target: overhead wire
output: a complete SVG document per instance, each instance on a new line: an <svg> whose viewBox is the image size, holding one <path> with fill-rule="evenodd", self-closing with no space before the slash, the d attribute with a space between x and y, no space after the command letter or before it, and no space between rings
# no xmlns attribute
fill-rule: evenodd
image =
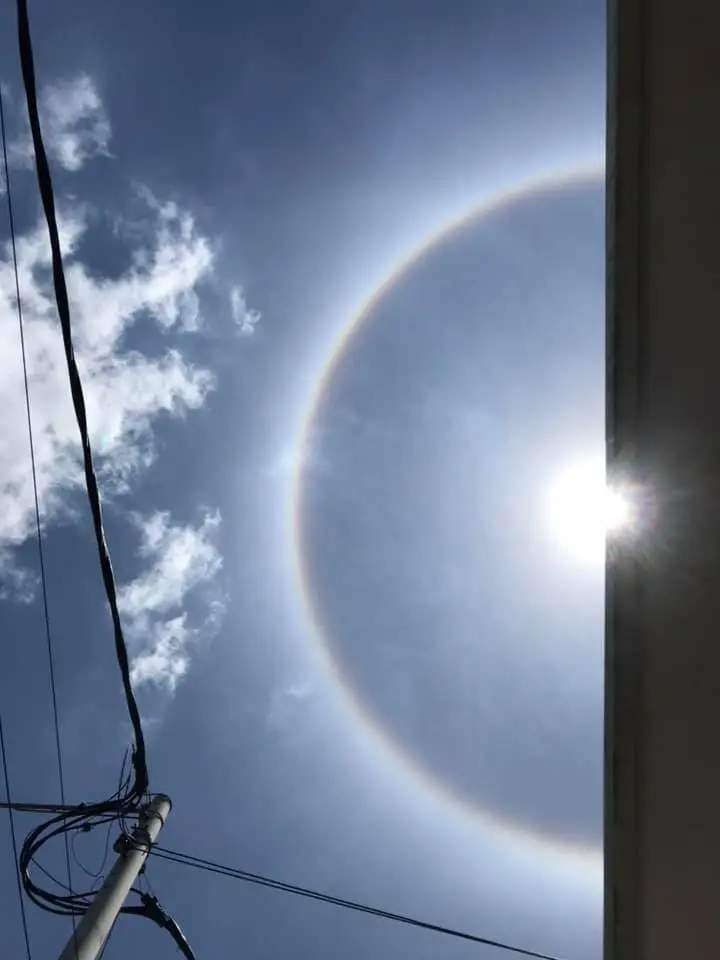
<svg viewBox="0 0 720 960"><path fill-rule="evenodd" d="M120 813L118 818L108 818L108 824L105 835L102 860L96 871L89 869L79 858L75 845L79 832L90 832L97 824L89 820L82 826L81 831L77 831L72 834L72 839L70 844L73 858L75 862L85 874L96 880L102 876L108 858L110 846L110 836L113 824L119 822L123 833L127 834L127 828L123 817ZM125 778L125 768L129 750L125 749L122 762L118 782L118 787L115 796L120 797L127 786L128 782Z"/></svg>
<svg viewBox="0 0 720 960"><path fill-rule="evenodd" d="M138 800L146 793L149 783L145 742L140 715L131 682L128 656L117 599L117 592L113 570L104 530L100 497L90 441L84 393L74 351L71 318L55 206L54 190L42 134L38 107L33 52L27 6L27 0L17 0L19 52L35 158L38 184L50 241L54 291L61 328L73 404L81 442L85 480L103 582L112 620L116 653L135 741L133 761L136 776L131 795Z"/></svg>
<svg viewBox="0 0 720 960"><path fill-rule="evenodd" d="M56 756L61 804L66 804L64 769L60 733L58 704L56 688L54 654L48 602L47 583L40 513L36 463L33 432L23 314L20 290L14 214L10 173L8 160L3 96L0 88L0 131L2 139L2 154L14 278L16 305L21 353L27 429L29 446L34 506L35 529L40 575L42 604L48 660L52 710L54 726ZM69 844L65 836L65 859L68 885L72 890L72 879Z"/></svg>
<svg viewBox="0 0 720 960"><path fill-rule="evenodd" d="M95 891L79 894L72 891L70 849L79 863L74 847L76 832L85 832L100 824L120 823L123 835L127 833L125 818L139 815L148 796L149 782L145 741L140 714L131 683L128 653L123 632L112 565L104 531L101 502L90 440L84 393L75 355L68 295L63 265L52 180L40 124L33 53L26 0L17 0L18 34L19 51L39 189L49 237L54 293L60 325L74 411L79 433L86 487L104 590L111 616L116 656L121 675L126 704L133 731L132 771L124 780L124 762L117 791L107 800L70 806L65 803L63 778L61 805L43 811L54 815L31 831L25 839L17 861L23 887L31 901L52 913L71 916L75 932L75 918L87 911ZM45 888L33 879L32 866L38 866L42 873L47 871L39 865L38 855L43 845L60 835L64 839L68 880L63 893ZM33 469L38 534L41 542L36 474L33 455ZM109 841L108 831L103 862L98 873L104 868ZM39 812L40 805L27 804L24 809ZM59 732L57 701L54 697L56 728ZM44 586L45 608L49 635L49 619L47 615L47 592ZM51 657L51 673L54 692L54 671ZM40 570L45 585L44 560ZM18 305L20 304L19 285L16 280Z"/></svg>
<svg viewBox="0 0 720 960"><path fill-rule="evenodd" d="M112 829L113 824L117 821L113 818L109 819L107 828L105 832L105 837L102 860L96 870L89 869L79 858L75 845L79 832L73 833L71 843L71 850L74 861L86 875L95 879L101 876L108 859L110 834ZM92 829L92 825L86 824L82 827L82 832L87 832Z"/></svg>
<svg viewBox="0 0 720 960"><path fill-rule="evenodd" d="M62 889L71 893L73 897L82 898L88 896L88 893L75 893L64 883L52 873L41 863L36 859L34 857L32 863L49 879Z"/></svg>
<svg viewBox="0 0 720 960"><path fill-rule="evenodd" d="M99 804L71 804L41 803L18 801L8 802L0 801L0 809L6 809L10 807L16 812L37 813L78 813L85 809L89 809L99 806ZM110 801L117 803L119 799L127 795L130 775L123 779L121 775L117 791L111 796ZM128 755L126 750L125 759Z"/></svg>
<svg viewBox="0 0 720 960"><path fill-rule="evenodd" d="M50 813L69 812L77 809L77 806L68 804L64 805L54 804L31 803L19 801L8 802L4 801L0 801L0 809L7 809L12 808L15 812L38 813Z"/></svg>
<svg viewBox="0 0 720 960"><path fill-rule="evenodd" d="M74 410L80 436L86 486L102 577L113 626L115 649L134 737L132 760L134 778L123 780L125 760L121 769L118 790L106 801L69 807L65 801L52 650L33 443L16 252L11 208L11 227L18 308L19 312L38 539L50 664L56 736L62 795L60 805L13 804L8 785L6 806L11 821L22 914L30 960L22 887L33 902L53 913L71 916L75 935L75 917L88 909L93 891L79 895L72 890L70 859L70 834L74 839L78 831L86 831L101 823L108 823L104 858L98 876L106 862L110 828L115 821L120 823L123 834L127 834L125 817L138 815L148 795L149 783L145 742L140 714L131 684L128 654L123 632L112 565L103 527L102 509L90 442L83 388L74 352L70 311L59 237L53 186L39 119L33 54L26 0L17 0L19 53L36 165L37 178L50 241L53 281ZM121 912L145 916L169 931L181 951L191 960L194 955L177 923L159 904L156 897L134 890L140 896L141 906L125 906ZM68 879L67 885L61 883L42 866L36 856L43 845L60 834L64 836ZM14 809L56 814L27 834L18 858L14 826ZM37 885L29 872L33 864L54 883L68 892L60 895ZM3 142L8 199L10 195L3 118Z"/></svg>
<svg viewBox="0 0 720 960"><path fill-rule="evenodd" d="M40 125L27 4L24 0L17 0L19 50L39 186L50 241L53 281L73 404L80 437L86 486L103 582L112 620L116 654L134 736L132 760L135 777L123 779L127 752L121 768L118 789L108 800L92 804L70 805L66 804L53 654L46 581L23 323L3 105L0 98L4 168L10 225L31 460L37 534L56 741L61 798L61 804L14 803L11 794L2 727L0 732L7 801L0 806L7 809L10 823L20 906L28 960L31 959L23 890L33 902L50 912L71 917L76 954L78 949L75 918L87 911L95 890L77 894L72 889L70 850L81 868L94 877L99 877L107 860L110 832L113 823L120 822L123 835L127 835L126 817L139 815L144 802L150 795L145 742L140 715L131 684L128 655L122 628L113 571L104 531L100 498L89 435L83 388L74 353L69 305L60 245L52 181ZM194 955L177 923L159 904L156 897L133 888L140 897L142 905L122 907L121 912L147 917L169 931L180 950L191 960ZM102 864L96 874L87 870L79 861L74 846L77 831L86 831L101 823L108 823ZM57 835L64 837L67 884L62 883L36 859L42 846ZM15 811L55 814L28 834L18 855L14 816ZM59 894L36 885L30 874L32 865L66 893Z"/></svg>
<svg viewBox="0 0 720 960"><path fill-rule="evenodd" d="M95 805L81 805L73 812L63 812L34 828L26 837L20 852L19 863L25 890L32 901L50 912L65 915L81 915L86 911L92 891L83 894L61 895L39 886L33 878L31 870L33 864L38 865L37 857L42 847L55 837L65 833L84 829L89 821L94 826L117 822L119 818L117 806L112 802L106 801ZM139 816L139 811L131 811L129 815Z"/></svg>
<svg viewBox="0 0 720 960"><path fill-rule="evenodd" d="M557 957L466 932L346 899L236 868L231 867L191 855L180 853L155 844L149 851L150 856L265 887L328 903L337 906L456 938L492 947L506 952L539 960L560 960Z"/></svg>
<svg viewBox="0 0 720 960"><path fill-rule="evenodd" d="M18 864L18 851L12 800L12 796L3 727L2 717L0 714L0 750L2 762L5 791L6 795L9 824L14 862L14 871L16 876L19 907L26 949L27 960L32 960L28 927L20 870Z"/></svg>
<svg viewBox="0 0 720 960"><path fill-rule="evenodd" d="M60 887L65 890L68 890L68 887L37 860L33 859L33 864L38 867L43 874ZM92 888L91 890L81 894L77 894L76 896L83 897L91 896L96 891ZM142 895L143 891L138 888L132 887L130 892Z"/></svg>

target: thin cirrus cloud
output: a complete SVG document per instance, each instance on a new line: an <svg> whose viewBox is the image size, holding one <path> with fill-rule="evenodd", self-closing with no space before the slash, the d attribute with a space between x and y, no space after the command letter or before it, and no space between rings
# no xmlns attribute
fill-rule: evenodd
<svg viewBox="0 0 720 960"><path fill-rule="evenodd" d="M60 233L72 313L76 355L83 379L92 442L106 500L132 493L135 479L155 462L157 435L165 418L179 418L204 406L216 385L213 372L193 361L190 346L203 327L202 286L213 277L214 245L199 231L191 214L172 202L162 202L147 187L136 188L144 213L127 222L121 212L109 211L107 222L127 245L125 267L105 276L82 259L89 228L104 223L97 212L70 199L60 205ZM166 511L154 511L141 522L141 558L149 567L120 590L133 648L132 672L136 683L152 683L171 691L188 668L190 644L218 630L225 606L212 584L223 562L214 541L220 522L219 513L207 511L197 526L177 524ZM52 287L50 252L45 225L39 222L17 237L18 264L42 519L45 529L72 520L75 497L83 488L82 461ZM34 533L34 509L11 246L0 249L0 401L4 414L4 429L0 435L0 598L30 601L38 578L17 561L16 550ZM95 156L108 153L110 123L93 81L84 73L74 80L54 83L42 91L43 120L50 151L65 169L74 173ZM203 585L200 620L192 624L181 608L186 596ZM242 311L253 326L259 316L247 306L239 286L230 306L237 323ZM15 141L14 158L20 174L30 153L22 136ZM157 339L142 336L154 327L163 333L159 348L141 346ZM126 336L131 329L137 333L130 348Z"/></svg>
<svg viewBox="0 0 720 960"><path fill-rule="evenodd" d="M239 333L244 336L251 336L255 331L255 329L261 318L261 313L257 310L249 307L247 303L245 293L242 286L236 285L230 289L230 302L232 318L237 326Z"/></svg>

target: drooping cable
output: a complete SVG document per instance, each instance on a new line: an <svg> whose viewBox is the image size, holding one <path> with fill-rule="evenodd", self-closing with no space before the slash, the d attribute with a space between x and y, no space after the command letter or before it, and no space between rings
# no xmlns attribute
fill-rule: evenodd
<svg viewBox="0 0 720 960"><path fill-rule="evenodd" d="M17 0L19 52L36 163L38 184L48 229L52 258L52 269L56 302L61 328L73 403L82 446L85 479L103 581L112 619L116 652L135 741L133 757L135 780L132 791L133 798L140 799L146 792L149 784L146 757L146 750L140 715L131 684L128 655L119 612L114 574L104 532L101 503L90 441L83 388L74 352L71 319L55 207L54 191L39 118L33 53L26 0Z"/></svg>
<svg viewBox="0 0 720 960"><path fill-rule="evenodd" d="M10 174L7 152L6 134L3 95L0 88L0 132L2 140L2 153L13 268L24 387L26 417L34 501L35 528L41 583L41 592L49 670L56 753L61 805L66 806L64 771L59 722L59 715L56 689L54 655L50 621L42 531L41 526L37 477L30 398L22 303L20 289L14 215ZM67 834L65 840L65 857L68 886L72 891L72 879L69 844Z"/></svg>
<svg viewBox="0 0 720 960"><path fill-rule="evenodd" d="M117 819L109 817L105 835L102 860L96 870L89 869L79 858L75 844L79 832L73 832L70 844L74 861L85 874L96 880L102 876L109 855L111 830L114 824L120 821L123 832L127 832L121 814ZM124 753L119 776L116 796L121 797L128 784L125 778L125 769L128 756L128 748ZM88 820L82 827L82 832L89 832L97 825L92 820Z"/></svg>
<svg viewBox="0 0 720 960"><path fill-rule="evenodd" d="M128 834L126 819L140 817L143 808L134 801L130 802L128 793L130 773L125 777L125 757L122 766L117 790L109 799L94 803L85 803L62 807L44 804L16 803L9 804L14 811L51 813L55 815L34 828L25 838L19 855L19 865L23 885L28 896L35 904L50 912L61 915L78 916L86 911L97 890L91 889L84 893L74 893L43 867L38 857L45 844L61 835L70 835L72 847L76 832L84 832L107 824L109 830L115 824L119 825L123 834ZM46 889L36 883L32 875L32 867L37 868L66 893Z"/></svg>
<svg viewBox="0 0 720 960"><path fill-rule="evenodd" d="M49 879L58 886L68 892L72 892L67 885L62 882L43 865L33 857L32 863Z"/></svg>
<svg viewBox="0 0 720 960"><path fill-rule="evenodd" d="M105 836L102 859L97 869L93 870L86 866L79 858L75 845L78 833L74 833L70 844L74 861L86 875L95 879L99 878L102 874L108 859L110 835L112 830L113 825L116 821L112 819L108 821L108 825L105 832ZM83 832L87 832L92 829L92 824L86 824L83 828Z"/></svg>
<svg viewBox="0 0 720 960"><path fill-rule="evenodd" d="M76 916L85 913L97 891L92 889L82 893L74 893L45 867L37 858L37 854L45 843L62 832L84 831L105 823L122 825L123 820L117 809L112 809L104 816L99 809L110 806L107 802L93 807L80 806L71 813L64 811L54 818L31 831L24 844L19 859L25 889L31 900L53 914ZM195 960L195 955L176 921L160 904L148 884L148 892L132 886L131 891L139 897L140 904L123 906L118 913L148 918L170 934L178 948L188 960ZM59 893L44 889L35 884L30 872L31 867L35 867L63 892ZM115 845L116 851L136 848L137 835L129 836L123 831ZM142 816L142 811L134 811L135 815ZM144 850L146 841L142 841Z"/></svg>
<svg viewBox="0 0 720 960"><path fill-rule="evenodd" d="M492 947L518 955L543 960L559 960L556 957L465 932L345 899L274 879L237 868L230 867L204 859L185 854L156 845L150 849L149 855L198 869L312 899L348 909L424 929L437 933Z"/></svg>
<svg viewBox="0 0 720 960"><path fill-rule="evenodd" d="M112 800L93 805L80 805L71 812L63 812L34 828L26 837L20 852L19 863L24 888L29 897L35 904L52 913L69 916L78 916L85 913L95 892L91 890L80 894L60 894L37 885L32 874L32 865L38 866L47 876L47 871L41 867L37 858L42 847L55 837L76 831L85 831L88 824L92 827L119 822L120 816L118 802ZM139 816L139 811L124 811L126 816ZM56 878L50 878L57 882Z"/></svg>
<svg viewBox="0 0 720 960"><path fill-rule="evenodd" d="M26 836L17 861L22 884L31 901L51 912L71 916L75 931L75 917L86 912L95 891L82 894L73 893L70 860L71 837L93 826L120 821L124 832L125 818L137 815L149 788L145 745L140 717L130 681L128 657L120 621L114 577L104 534L99 492L93 462L82 386L74 354L68 299L64 275L52 183L39 120L32 49L26 1L18 0L18 33L21 63L41 197L50 239L53 279L74 408L82 446L86 485L105 590L112 617L116 652L135 741L132 758L134 771L133 782L123 781L122 770L118 790L108 800L75 806L66 804L50 628L37 485L22 315L3 114L3 152L8 199L25 385L39 553L50 670L62 802L58 804L15 804L9 798L4 806L12 814L15 810L56 814ZM36 856L45 842L63 835L68 882L63 893L47 890L34 882L30 872L32 863L44 872Z"/></svg>
<svg viewBox="0 0 720 960"><path fill-rule="evenodd" d="M31 953L28 926L18 861L17 839L14 820L14 814L4 735L2 717L0 714L0 749L3 771L5 791L6 797L12 848L14 860L14 871L16 876L19 907L25 942L27 960L31 960Z"/></svg>

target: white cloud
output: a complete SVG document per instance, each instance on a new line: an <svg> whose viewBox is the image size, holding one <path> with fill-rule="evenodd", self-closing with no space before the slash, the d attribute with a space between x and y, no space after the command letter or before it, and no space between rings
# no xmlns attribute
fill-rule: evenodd
<svg viewBox="0 0 720 960"><path fill-rule="evenodd" d="M79 207L66 208L60 224L72 314L77 360L83 377L92 442L106 490L126 490L135 472L154 461L156 424L161 415L180 416L203 405L215 382L211 373L189 361L180 349L182 340L153 355L125 347L125 336L130 327L156 325L169 334L186 332L197 326L196 287L212 270L212 255L208 241L197 233L192 218L173 205L155 206L145 226L145 240L135 247L129 267L112 279L92 274L78 256L87 225ZM19 272L32 409L36 461L45 524L67 511L69 494L81 484L81 462L76 423L70 400L65 360L52 292L49 250L43 223L18 238ZM32 530L33 504L14 282L9 247L0 252L0 407L3 411L3 430L0 434L0 552L23 542Z"/></svg>
<svg viewBox="0 0 720 960"><path fill-rule="evenodd" d="M46 128L45 133L49 147L66 170L73 171L80 169L86 160L97 155L106 154L111 134L110 124L101 99L91 78L84 73L75 78L46 86L41 94L41 107Z"/></svg>
<svg viewBox="0 0 720 960"><path fill-rule="evenodd" d="M145 517L134 518L141 532L140 556L149 563L145 571L119 590L119 601L131 647L131 676L135 684L151 683L172 693L178 681L188 670L190 644L216 632L222 622L225 604L215 596L207 605L208 611L201 625L194 628L188 624L187 614L180 611L189 593L212 584L222 567L222 558L214 541L220 522L220 513L207 511L198 526L173 524L168 512L157 512Z"/></svg>
<svg viewBox="0 0 720 960"><path fill-rule="evenodd" d="M236 324L241 335L248 336L253 334L256 326L261 319L261 315L259 311L248 307L244 291L241 285L234 285L230 291L230 299L231 311L233 319Z"/></svg>
<svg viewBox="0 0 720 960"><path fill-rule="evenodd" d="M44 142L48 152L66 171L75 172L81 169L88 160L101 155L109 156L108 146L111 136L111 126L101 98L93 81L87 74L82 73L70 79L59 80L42 88L39 99L39 109ZM9 161L15 166L28 167L33 164L33 151L29 125L25 117L23 133L8 144Z"/></svg>
<svg viewBox="0 0 720 960"><path fill-rule="evenodd" d="M128 492L137 473L154 461L157 429L162 416L179 417L202 406L215 383L212 373L189 360L186 335L198 331L203 323L198 287L212 274L214 253L211 243L198 232L193 217L173 202L162 202L143 186L137 191L146 208L142 221L109 215L116 237L128 246L127 266L108 277L89 268L82 257L91 212L74 202L61 211L60 230L71 309L75 352L83 380L92 443L105 497ZM191 648L218 631L227 606L216 583L223 561L215 542L220 515L207 510L196 526L173 523L166 511L134 518L141 532L140 554L146 569L120 589L119 596L131 654L132 682L172 693L189 668ZM18 266L33 420L34 446L44 526L74 514L74 494L83 487L81 454L53 293L48 238L43 222L17 238ZM37 583L35 573L18 567L15 549L34 533L34 512L14 278L9 244L0 248L0 398L4 428L0 435L0 599L31 600ZM90 158L107 152L111 128L95 86L87 75L43 89L41 110L48 149L66 170L79 170ZM260 315L246 307L241 286L230 300L238 325L253 327ZM32 154L27 134L13 144L12 163L28 167ZM160 329L165 343L151 351L140 347L149 328ZM138 331L133 348L127 343L130 330ZM194 601L192 617L184 608L189 597Z"/></svg>
<svg viewBox="0 0 720 960"><path fill-rule="evenodd" d="M134 618L146 615L164 614L180 605L188 591L199 584L212 580L222 565L222 560L212 538L220 523L220 514L216 511L206 513L199 527L172 525L168 512L157 512L144 519L136 519L142 534L140 556L151 561L151 566L140 576L122 589L120 599L124 612Z"/></svg>
<svg viewBox="0 0 720 960"><path fill-rule="evenodd" d="M190 638L186 622L186 615L183 614L170 620L154 624L149 646L133 657L131 665L131 681L135 687L150 683L163 687L169 692L173 692L179 680L186 674L188 667L186 648Z"/></svg>

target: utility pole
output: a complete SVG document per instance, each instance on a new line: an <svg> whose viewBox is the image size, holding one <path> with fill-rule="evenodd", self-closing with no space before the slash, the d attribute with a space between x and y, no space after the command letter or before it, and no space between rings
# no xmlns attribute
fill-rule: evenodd
<svg viewBox="0 0 720 960"><path fill-rule="evenodd" d="M59 960L96 960L135 880L144 864L151 846L155 841L170 812L171 802L168 796L158 793L141 813L137 826L129 837L119 847L117 860L102 886L84 915L60 956Z"/></svg>

